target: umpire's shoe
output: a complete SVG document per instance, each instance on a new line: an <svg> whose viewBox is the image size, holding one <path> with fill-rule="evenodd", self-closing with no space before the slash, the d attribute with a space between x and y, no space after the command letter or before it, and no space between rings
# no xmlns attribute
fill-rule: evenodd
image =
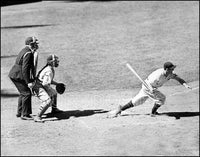
<svg viewBox="0 0 200 157"><path fill-rule="evenodd" d="M52 108L51 113L54 114L63 112L63 111L57 108Z"/></svg>
<svg viewBox="0 0 200 157"><path fill-rule="evenodd" d="M21 117L21 115L22 114L18 113L16 115L17 118Z"/></svg>
<svg viewBox="0 0 200 157"><path fill-rule="evenodd" d="M25 120L34 120L32 119L34 118L29 115L24 116L26 115L24 115L20 117L22 118L20 119Z"/></svg>

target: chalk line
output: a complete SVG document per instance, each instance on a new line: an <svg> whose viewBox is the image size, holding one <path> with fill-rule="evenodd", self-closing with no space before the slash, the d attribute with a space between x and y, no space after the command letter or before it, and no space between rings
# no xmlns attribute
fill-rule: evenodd
<svg viewBox="0 0 200 157"><path fill-rule="evenodd" d="M199 89L199 87L197 87L183 91L174 93L169 95L170 96L172 96L181 94L190 92L194 90Z"/></svg>

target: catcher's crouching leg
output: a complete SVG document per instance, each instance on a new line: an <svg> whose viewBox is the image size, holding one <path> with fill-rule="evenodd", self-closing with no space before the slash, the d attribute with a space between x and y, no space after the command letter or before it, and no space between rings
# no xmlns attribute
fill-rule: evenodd
<svg viewBox="0 0 200 157"><path fill-rule="evenodd" d="M54 114L58 113L63 112L63 111L57 108L57 92L52 89L51 103L51 107L52 107L51 113Z"/></svg>
<svg viewBox="0 0 200 157"><path fill-rule="evenodd" d="M47 100L43 101L42 105L40 106L39 111L36 117L34 117L34 121L37 122L43 122L41 123L45 122L42 120L42 116L45 112L50 106L51 100L49 97Z"/></svg>

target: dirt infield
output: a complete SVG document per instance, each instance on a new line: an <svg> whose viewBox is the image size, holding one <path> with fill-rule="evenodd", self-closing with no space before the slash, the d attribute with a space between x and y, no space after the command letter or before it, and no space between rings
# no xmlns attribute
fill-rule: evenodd
<svg viewBox="0 0 200 157"><path fill-rule="evenodd" d="M133 108L123 112L122 116L112 119L107 118L108 111L114 109L120 104L127 102L137 91L117 90L81 92L66 93L58 98L58 106L65 112L52 116L49 109L44 116L46 123L36 123L32 121L23 121L15 117L17 97L10 98L4 97L1 98L1 155L18 155L22 156L37 155L61 155L65 156L82 155L96 155L107 156L111 155L115 156L119 155L123 156L146 155L160 155L169 156L167 155L180 156L191 155L198 156L199 152L199 100L198 98L199 90L194 90L187 93L183 93L175 96L169 96L173 90L176 91L182 90L182 86L163 88L167 97L167 103L159 109L161 116L151 118L149 114L154 103L150 100L143 105ZM33 113L37 113L38 105L38 100L33 97ZM197 82L190 84L194 87L198 86Z"/></svg>
<svg viewBox="0 0 200 157"><path fill-rule="evenodd" d="M199 30L199 2L178 2L118 1L103 2L85 1L81 2L51 1L45 1L36 3L2 7L1 32L1 156L89 156L93 155L110 156L199 156ZM67 89L63 95L58 95L58 107L64 111L63 113L52 115L49 108L44 115L45 123L36 123L32 121L26 121L16 118L17 103L18 95L16 89L7 76L19 50L24 46L24 39L32 34L38 37L40 42L39 55L39 70L45 63L47 55L54 53L60 57L60 65L56 70L55 80L66 83ZM142 105L122 112L122 116L113 119L107 118L110 110L117 108L119 104L127 103L140 89L141 85L137 78L132 75L125 65L128 61L136 70L143 79L152 71L162 66L164 62L169 60L177 65L175 72L185 79L194 90L189 91L175 81L170 81L159 90L167 96L166 103L158 111L161 115L151 118L149 114L153 105L152 101L148 100ZM33 117L37 113L39 106L39 100L33 96Z"/></svg>

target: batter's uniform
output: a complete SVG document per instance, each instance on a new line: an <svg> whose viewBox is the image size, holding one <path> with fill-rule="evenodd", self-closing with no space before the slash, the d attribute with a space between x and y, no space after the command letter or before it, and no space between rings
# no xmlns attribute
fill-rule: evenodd
<svg viewBox="0 0 200 157"><path fill-rule="evenodd" d="M155 102L153 107L152 109L151 116L155 116L157 113L157 109L162 105L165 103L166 97L163 93L158 90L158 88L163 86L167 81L171 79L175 79L176 80L187 88L191 89L191 87L187 85L185 81L176 74L173 71L176 66L174 65L170 62L166 62L164 65L164 68L161 68L156 70L149 75L145 81L150 88L149 90L145 85L144 86L143 84L141 89L135 97L129 102L123 106L120 105L116 111L115 109L113 116L110 117L115 117L123 111L131 107L137 106L142 104L149 98L150 98Z"/></svg>
<svg viewBox="0 0 200 157"><path fill-rule="evenodd" d="M57 108L57 92L51 87L51 83L53 80L55 75L55 71L53 67L49 65L46 65L38 74L37 80L33 89L36 95L39 99L41 102L40 108L39 109L38 116L40 116L41 117L44 112L50 107L55 108Z"/></svg>
<svg viewBox="0 0 200 157"><path fill-rule="evenodd" d="M164 86L162 85L168 81L168 80L173 79L180 81L178 82L183 82L183 81L178 75L173 72L169 74L166 77L166 74L164 68L161 68L156 70L149 75L145 81L147 84L153 88L153 92L151 92L143 85L142 84L142 88L139 92L132 100L132 102L133 106L137 106L142 104L149 98L151 98L154 102L160 106L164 104L166 99L166 97L163 93L158 90L158 88Z"/></svg>

